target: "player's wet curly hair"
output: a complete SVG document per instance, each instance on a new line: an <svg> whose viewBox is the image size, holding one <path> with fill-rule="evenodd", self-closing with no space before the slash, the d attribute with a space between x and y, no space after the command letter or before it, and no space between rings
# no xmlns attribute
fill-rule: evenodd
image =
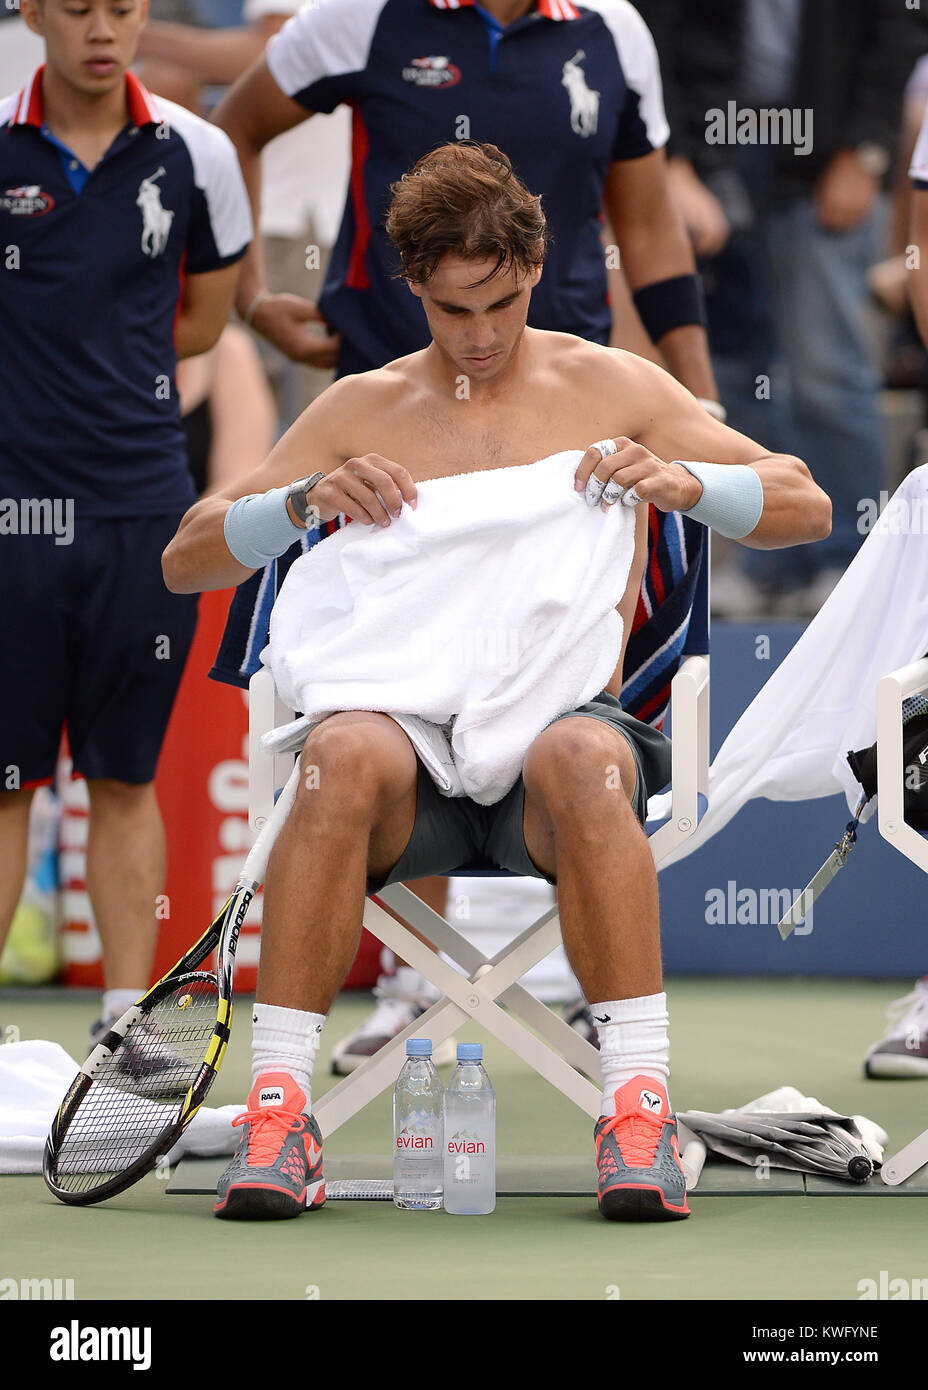
<svg viewBox="0 0 928 1390"><path fill-rule="evenodd" d="M419 159L410 171L391 186L392 199L387 213L386 230L399 254L400 266L396 273L417 285L427 282L446 253L474 261L494 260L494 269L474 284L480 285L513 267L525 275L545 259L549 234L540 198L531 194L513 170L510 159L493 144L461 141L441 145Z"/></svg>

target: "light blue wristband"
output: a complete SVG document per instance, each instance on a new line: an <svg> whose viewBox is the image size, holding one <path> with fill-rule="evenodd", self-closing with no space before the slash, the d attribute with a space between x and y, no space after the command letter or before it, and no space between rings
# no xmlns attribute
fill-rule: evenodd
<svg viewBox="0 0 928 1390"><path fill-rule="evenodd" d="M289 488L281 487L262 494L251 494L238 499L232 503L225 516L223 529L226 543L232 555L242 564L253 569L262 568L282 554L306 532L291 520L286 505Z"/></svg>
<svg viewBox="0 0 928 1390"><path fill-rule="evenodd" d="M755 470L745 465L731 465L675 460L701 482L703 490L697 504L681 514L690 517L732 539L741 539L752 532L760 520L764 507L763 483Z"/></svg>

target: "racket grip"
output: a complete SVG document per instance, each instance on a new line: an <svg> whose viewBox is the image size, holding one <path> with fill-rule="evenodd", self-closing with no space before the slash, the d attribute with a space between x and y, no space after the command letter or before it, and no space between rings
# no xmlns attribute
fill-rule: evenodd
<svg viewBox="0 0 928 1390"><path fill-rule="evenodd" d="M263 882L270 854L277 837L294 803L301 770L300 762L297 758L292 772L280 794L267 821L261 830L244 863L240 881L254 883L260 886Z"/></svg>

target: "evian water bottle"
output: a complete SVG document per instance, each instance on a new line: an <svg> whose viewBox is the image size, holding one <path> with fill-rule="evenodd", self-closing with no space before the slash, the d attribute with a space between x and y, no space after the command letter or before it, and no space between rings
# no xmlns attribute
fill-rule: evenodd
<svg viewBox="0 0 928 1390"><path fill-rule="evenodd" d="M496 1198L495 1165L495 1095L482 1061L482 1046L478 1044L459 1044L457 1048L458 1063L445 1092L444 1117L444 1209L453 1214L488 1214L494 1210Z"/></svg>
<svg viewBox="0 0 928 1390"><path fill-rule="evenodd" d="M431 1059L432 1045L430 1039L414 1038L406 1042L407 1059L399 1075L394 1091L394 1203L400 1208L410 1210L438 1210L442 1204L442 1084Z"/></svg>

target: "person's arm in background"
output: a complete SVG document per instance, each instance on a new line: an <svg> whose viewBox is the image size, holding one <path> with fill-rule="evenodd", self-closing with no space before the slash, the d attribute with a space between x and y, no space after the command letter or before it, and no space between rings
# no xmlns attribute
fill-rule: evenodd
<svg viewBox="0 0 928 1390"><path fill-rule="evenodd" d="M675 281L681 290L680 277L691 277L695 283L696 268L690 241L679 211L671 193L663 150L656 150L637 159L612 162L607 175L604 192L607 211L617 239L622 266L643 322L671 371L696 397L717 400L717 390L711 365L705 328L695 312L681 314L689 322L676 322L660 331L664 315L651 316L639 306L655 297L666 282Z"/></svg>
<svg viewBox="0 0 928 1390"><path fill-rule="evenodd" d="M666 368L666 363L644 328L636 309L625 277L619 265L613 263L608 249L615 245L615 234L607 222L603 229L602 238L607 267L606 271L609 301L612 318L612 327L609 346L630 351Z"/></svg>
<svg viewBox="0 0 928 1390"><path fill-rule="evenodd" d="M908 271L908 291L919 334L923 344L928 348L928 110L926 110L916 144L909 172L912 182L910 241L917 249L917 263Z"/></svg>
<svg viewBox="0 0 928 1390"><path fill-rule="evenodd" d="M907 94L903 110L902 125L893 186L893 205L890 234L890 250L895 253L903 253L910 240L912 186L908 173L914 154L916 144L928 104L928 55L919 60L922 77L921 85Z"/></svg>
<svg viewBox="0 0 928 1390"><path fill-rule="evenodd" d="M224 133L196 116L178 113L173 119L196 151L196 196L192 199L184 251L184 267L180 307L174 330L175 351L179 359L196 356L213 348L228 320L241 264L254 231L247 196L233 146Z"/></svg>
<svg viewBox="0 0 928 1390"><path fill-rule="evenodd" d="M912 205L912 185L909 175L909 169L928 102L928 57L921 57L907 87L903 109L902 126L893 179L888 258L872 266L867 276L871 291L884 309L897 316L904 314L908 306L906 250L911 241Z"/></svg>
<svg viewBox="0 0 928 1390"><path fill-rule="evenodd" d="M180 307L174 330L175 349L178 359L189 358L208 351L217 343L228 320L232 307L240 265L236 264L204 273L185 275Z"/></svg>
<svg viewBox="0 0 928 1390"><path fill-rule="evenodd" d="M212 380L208 396L211 433L207 475L208 492L221 491L258 468L271 452L278 431L274 399L253 341L244 329L234 324L228 324L221 337L212 362Z"/></svg>
<svg viewBox="0 0 928 1390"><path fill-rule="evenodd" d="M892 163L898 140L903 91L916 59L925 48L925 26L921 16L893 0L866 0L864 8L866 31L860 46L857 74L850 87L846 115L846 144L835 152L818 178L814 195L817 216L822 226L831 231L849 230L862 222L872 209Z"/></svg>
<svg viewBox="0 0 928 1390"><path fill-rule="evenodd" d="M699 398L718 400L709 354L702 303L691 245L683 222L670 191L664 149L669 131L664 111L658 55L652 37L638 12L628 9L617 32L617 45L628 90L626 105L620 118L603 189L604 208L615 234L623 271L645 330L660 350L671 372Z"/></svg>
<svg viewBox="0 0 928 1390"><path fill-rule="evenodd" d="M706 144L706 111L723 106L735 90L740 59L743 0L731 0L722 8L713 0L638 0L636 6L651 32L659 58L665 111L671 132L665 148L669 184L698 258L717 254L725 244L730 228L723 204L706 183L706 178L731 165L731 147Z"/></svg>
<svg viewBox="0 0 928 1390"><path fill-rule="evenodd" d="M235 146L256 225L260 217L261 194L261 152L271 140L307 119L313 114L283 92L268 69L266 58L261 58L233 85L216 108L213 120L227 133ZM338 335L316 333L308 325L323 321L316 306L296 295L268 293L260 237L255 237L245 258L236 294L236 306L241 317L292 360L325 369L335 365L339 340Z"/></svg>
<svg viewBox="0 0 928 1390"><path fill-rule="evenodd" d="M263 52L269 38L280 29L288 17L288 13L262 16L249 27L213 29L178 23L149 20L142 33L137 56L137 61L158 60L185 69L202 85L228 85L234 82Z"/></svg>
<svg viewBox="0 0 928 1390"><path fill-rule="evenodd" d="M260 229L261 191L261 151L271 140L313 114L284 96L265 68L263 56L267 44L300 8L298 0L284 0L276 10L270 0L246 1L243 14L256 11L250 27L214 30L150 21L142 35L139 58L154 65L168 65L190 79L192 86L237 84L218 105L212 119L233 137L249 197L255 228ZM322 321L315 306L295 295L268 295L260 233L254 237L242 266L234 304L240 316L293 360L326 369L335 364L338 336L309 331L306 324ZM257 103L252 113L263 118L252 125L246 119L249 110L238 101L239 90L248 80L252 68L263 74L265 80L244 87Z"/></svg>
<svg viewBox="0 0 928 1390"><path fill-rule="evenodd" d="M913 190L911 205L911 242L918 248L919 266L909 271L907 286L911 305L922 344L928 348L928 185Z"/></svg>

